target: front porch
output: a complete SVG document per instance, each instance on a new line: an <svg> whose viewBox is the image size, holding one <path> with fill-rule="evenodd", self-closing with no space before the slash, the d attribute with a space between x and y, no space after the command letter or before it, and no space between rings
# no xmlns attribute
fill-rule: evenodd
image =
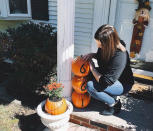
<svg viewBox="0 0 153 131"><path fill-rule="evenodd" d="M153 130L153 102L151 101L153 98L153 94L150 89L152 89L152 82L145 82L145 84L136 81L133 89L128 95L120 97L122 104L122 109L120 113L114 116L104 116L100 114L103 107L101 103L92 99L90 103L87 108L81 109L74 108L74 110L71 116L70 123L71 121L70 127L68 131L72 131L74 130L81 131L79 130L86 131L88 130L107 131L135 130L141 131L149 130ZM74 0L68 1L70 0L58 0L58 27L57 25L58 31L58 55L57 62L58 60L57 67L58 81L64 84L65 87L63 96L70 100L72 91L71 80L71 62L74 56L74 6L75 8ZM35 109L29 109L32 110L28 112L26 107L23 106L24 100L22 101L16 99L11 96L9 96L5 90L5 86L1 84L0 89L0 102L1 106L13 104L14 106L14 114L8 117L9 120L15 120L13 126L10 127L9 131L15 127L15 131L41 131L45 128L40 121L40 119L37 115ZM138 89L142 89L140 92L144 89L150 93L150 98L148 95L144 96L140 93L138 93ZM6 119L1 115L0 115L0 129L1 131L1 125L5 126L5 124L1 122L1 120ZM0 110L0 114L2 114L4 112L9 114L9 110L5 110ZM103 0L102 4L108 2L108 0ZM28 104L30 103L32 98L28 98ZM94 25L95 30L98 25ZM107 21L103 21L103 23L98 23L103 24ZM19 110L23 107L26 109ZM104 16L108 13L105 12ZM18 110L15 109L19 106ZM96 0L98 4L99 0ZM39 103L35 103L36 105Z"/></svg>
<svg viewBox="0 0 153 131"><path fill-rule="evenodd" d="M73 113L72 114L71 119L70 121L74 123L78 124L91 128L93 128L105 131L119 131L124 130L122 131L129 130L127 131L131 130L131 131L135 130L140 131L140 130L144 131L148 130L152 130L153 128L152 124L153 120L152 110L153 108L153 104L151 101L136 99L129 95L127 96L121 96L120 99L122 103L122 109L120 113L114 116L106 116L100 115L100 111L101 111L103 107L101 103L94 101L96 100L92 100L88 107L84 109L77 109L75 108Z"/></svg>
<svg viewBox="0 0 153 131"><path fill-rule="evenodd" d="M139 130L144 131L148 130L149 131L153 130L153 104L152 100L153 98L153 94L152 92L152 97L148 98L139 94L134 94L136 91L136 89L141 89L138 87L145 87L144 89L147 87L152 87L152 85L148 84L144 84L136 82L133 89L129 94L125 96L121 96L120 99L122 103L122 109L120 113L116 115L112 116L104 116L100 114L100 113L103 108L103 107L102 103L93 99L92 99L90 103L87 107L83 109L77 109L76 107L71 115L69 130L67 131L74 131L78 130L87 131L119 131L124 130L122 131L128 130L135 131L133 130L141 131ZM8 122L11 126L10 122L13 121L13 127L11 127L9 131L13 128L15 127L16 130L23 131L27 131L25 130L32 131L41 131L45 128L41 122L39 117L38 117L34 108L32 109L22 106L24 105L24 101L18 100L7 94L4 85L0 85L0 108L1 108L0 112L1 116L0 118L1 122L0 121L0 126L3 130L1 123L2 121L3 123L4 128L6 126L4 120L7 120L7 124ZM13 115L9 116L10 112L17 112ZM7 117L2 116L7 112ZM2 107L5 105L5 113ZM6 108L11 105L11 108Z"/></svg>
<svg viewBox="0 0 153 131"><path fill-rule="evenodd" d="M145 85L141 83L137 82L136 83L136 84L131 92L131 96L130 94L126 96L121 96L120 98L123 105L122 110L118 115L114 116L104 116L100 114L101 110L103 107L101 103L96 101L92 99L87 108L81 109L74 108L74 110L71 116L70 122L83 126L84 126L98 130L103 131L110 131L131 130L145 130L153 130L152 121L153 123L153 114L152 116L153 103L145 98L145 96L141 95L138 93L136 93L138 88L142 86L142 91L146 85L147 91L152 87L152 83L151 85L147 83ZM71 92L68 90L72 88L70 86L71 76L71 60L73 59L74 55L74 23L75 13L74 15L75 9L75 0L71 1L71 6L67 3L67 6L63 7L62 8L62 4L63 4L69 1L66 0L60 1L62 2L57 1L57 7L58 9L57 14L58 22L57 26L58 30L58 52L57 50L58 56L58 61L57 65L58 65L57 71L59 81L64 82L67 88L66 89L64 93L64 96L71 99ZM94 15L95 15L96 19L104 19L99 22L99 24L94 18L94 31L100 25L105 24L108 22L104 21L105 16L108 12L103 11L105 12L104 13L101 17L101 11L99 11L96 7L97 11ZM135 95L138 97L144 99L142 100L138 99L131 97ZM104 0L102 4L103 6L108 4L106 0ZM95 47L94 46L94 41L91 46L92 47L92 51L94 51ZM65 14L65 17L62 16L62 13ZM111 13L115 13L113 11L113 9ZM97 5L98 3L100 1L97 1ZM61 49L60 47L65 47ZM61 52L63 53L61 57ZM58 27L62 27L61 29ZM67 31L66 33L63 31ZM111 23L110 20L109 23ZM114 1L117 2L116 0ZM115 19L114 17L113 20ZM66 70L61 70L64 69ZM152 98L152 93L151 96Z"/></svg>

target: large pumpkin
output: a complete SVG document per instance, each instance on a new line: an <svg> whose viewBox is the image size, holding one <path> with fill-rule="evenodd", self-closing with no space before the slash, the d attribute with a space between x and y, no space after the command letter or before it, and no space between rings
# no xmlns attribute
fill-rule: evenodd
<svg viewBox="0 0 153 131"><path fill-rule="evenodd" d="M76 75L82 77L87 76L88 75L90 70L89 63L88 61L84 61L81 56L79 56L75 58L72 62L72 72Z"/></svg>
<svg viewBox="0 0 153 131"><path fill-rule="evenodd" d="M80 108L84 108L89 104L90 100L90 95L87 93L83 94L79 94L74 91L72 94L72 101L75 107Z"/></svg>
<svg viewBox="0 0 153 131"><path fill-rule="evenodd" d="M46 101L45 106L45 111L50 114L54 115L58 115L63 113L66 112L67 108L67 104L65 99L63 97L62 100L56 102L52 101L49 100L49 97Z"/></svg>
<svg viewBox="0 0 153 131"><path fill-rule="evenodd" d="M87 81L86 78L82 77L74 76L72 79L72 86L75 91L79 94L83 94L87 92L86 85L87 85Z"/></svg>

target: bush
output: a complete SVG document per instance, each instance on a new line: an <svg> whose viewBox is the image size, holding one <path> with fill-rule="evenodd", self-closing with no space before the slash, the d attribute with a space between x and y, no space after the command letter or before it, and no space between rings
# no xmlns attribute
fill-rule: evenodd
<svg viewBox="0 0 153 131"><path fill-rule="evenodd" d="M6 57L7 55L7 53L10 48L9 45L10 47L10 41L7 33L5 32L0 32L0 60L3 61L3 57Z"/></svg>
<svg viewBox="0 0 153 131"><path fill-rule="evenodd" d="M46 85L50 79L50 77L53 72L52 71L52 67L56 65L57 47L57 37L56 32L52 32L54 31L54 29L51 25L37 24L30 22L31 23L20 24L22 25L16 28L10 28L6 30L6 33L0 33L0 38L3 43L1 41L1 46L3 49L1 55L10 59L13 60L13 65L12 65L15 71L12 75L8 81L8 85L7 86L10 92L14 93L23 94L35 93L37 90L41 90L43 85ZM4 37L6 40L6 42L4 42ZM8 46L3 46L6 44Z"/></svg>

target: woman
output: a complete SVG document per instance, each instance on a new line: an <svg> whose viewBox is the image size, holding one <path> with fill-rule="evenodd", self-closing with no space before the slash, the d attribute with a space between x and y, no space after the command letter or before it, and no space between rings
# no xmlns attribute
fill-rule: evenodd
<svg viewBox="0 0 153 131"><path fill-rule="evenodd" d="M102 25L96 32L94 37L97 44L98 49L97 53L91 53L83 56L83 59L89 61L90 65L90 69L93 76L91 81L88 81L87 86L88 93L94 98L103 102L107 105L106 108L101 114L106 115L112 115L120 111L121 107L121 105L120 101L115 99L115 97L126 93L131 89L133 84L134 84L133 74L131 70L129 56L127 51L126 50L124 42L120 40L120 39L116 30L113 26L107 25ZM99 68L95 68L92 58L98 59L97 60Z"/></svg>

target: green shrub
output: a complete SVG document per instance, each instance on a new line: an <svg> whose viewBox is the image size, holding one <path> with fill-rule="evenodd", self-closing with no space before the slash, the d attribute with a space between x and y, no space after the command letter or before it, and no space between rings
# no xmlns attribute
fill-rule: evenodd
<svg viewBox="0 0 153 131"><path fill-rule="evenodd" d="M10 92L14 93L23 94L35 93L38 90L43 88L41 87L49 82L52 72L53 74L52 69L56 64L56 60L57 52L56 54L57 46L57 36L55 31L54 33L54 28L50 25L41 24L37 24L30 22L31 23L20 24L22 25L16 28L10 28L6 30L6 33L1 33L0 39L2 36L6 36L2 38L7 38L7 47L3 46L1 47L5 47L5 51L2 52L3 57L7 57L14 61L12 65L15 71L10 77L8 81L8 85L7 86ZM5 41L3 44L4 45Z"/></svg>
<svg viewBox="0 0 153 131"><path fill-rule="evenodd" d="M8 54L9 56L8 50L10 49L9 45L10 47L10 42L9 44L10 41L7 33L5 32L0 32L0 60L3 61L3 57L7 57Z"/></svg>
<svg viewBox="0 0 153 131"><path fill-rule="evenodd" d="M7 79L9 74L14 71L13 70L13 69L11 64L9 63L4 62L4 57L7 57L7 53L8 55L10 54L6 52L8 52L9 46L9 38L7 34L8 33L0 32L0 83L3 83Z"/></svg>

